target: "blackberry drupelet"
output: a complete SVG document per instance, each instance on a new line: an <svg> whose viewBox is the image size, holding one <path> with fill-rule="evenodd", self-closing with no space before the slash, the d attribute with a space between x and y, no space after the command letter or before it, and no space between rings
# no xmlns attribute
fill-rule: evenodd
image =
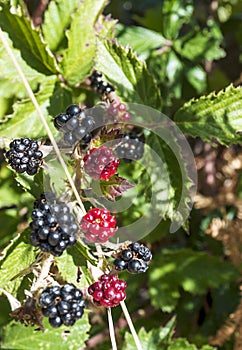
<svg viewBox="0 0 242 350"><path fill-rule="evenodd" d="M61 130L64 134L64 139L65 143L69 145L73 145L77 142L81 142L81 143L85 144L89 143L92 137L92 132L95 128L95 121L92 117L88 115L77 105L73 104L68 107L65 112L60 114L56 116L54 120L54 124L57 130Z"/></svg>
<svg viewBox="0 0 242 350"><path fill-rule="evenodd" d="M85 305L85 301L83 298L83 294L80 289L77 288L72 284L67 283L61 287L57 286L48 287L43 290L39 298L39 304L42 308L42 312L44 316L49 318L49 322L52 327L57 328L63 324L66 326L72 326L77 320L81 318L84 312Z"/></svg>
<svg viewBox="0 0 242 350"><path fill-rule="evenodd" d="M133 242L133 243L123 249L116 255L116 259L114 261L114 266L117 271L121 271L126 270L131 273L140 273L145 272L148 268L148 264L151 260L152 259L152 255L149 249L145 246L144 245L137 242Z"/></svg>
<svg viewBox="0 0 242 350"><path fill-rule="evenodd" d="M124 161L129 163L130 162L134 160L136 161L142 158L144 153L144 137L138 137L135 132L131 132L127 134L124 134L124 136L121 140L120 144L116 149L116 153L118 157L124 159Z"/></svg>
<svg viewBox="0 0 242 350"><path fill-rule="evenodd" d="M62 203L56 203L51 204L46 201L45 195L42 195L40 199L35 202L33 211L32 212L32 220L33 220L30 224L31 232L30 239L30 243L34 246L39 247L42 251L51 253L55 256L60 256L66 248L68 246L72 246L76 241L76 235L78 231L78 226L75 220L75 218L70 212L69 207Z"/></svg>
<svg viewBox="0 0 242 350"><path fill-rule="evenodd" d="M112 307L119 305L120 302L126 298L125 290L127 286L126 282L124 280L120 280L116 274L103 274L99 279L99 280L88 287L88 293L93 297L93 301L95 305L99 306Z"/></svg>
<svg viewBox="0 0 242 350"><path fill-rule="evenodd" d="M39 146L37 141L35 140L24 137L24 138L17 139L13 140L10 144L10 149L6 152L5 156L10 166L18 173L22 173L26 172L29 175L35 175L38 171L40 167L43 162L43 153L39 150Z"/></svg>

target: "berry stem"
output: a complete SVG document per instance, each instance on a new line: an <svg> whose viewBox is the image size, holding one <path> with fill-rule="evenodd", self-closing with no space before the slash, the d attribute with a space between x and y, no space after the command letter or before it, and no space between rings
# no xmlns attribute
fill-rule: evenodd
<svg viewBox="0 0 242 350"><path fill-rule="evenodd" d="M46 120L44 116L36 98L24 74L15 57L7 41L4 36L4 34L1 28L0 29L0 38L8 54L20 76L25 87L28 93L30 98L33 103L40 118L46 130L48 136L51 142L56 153L58 159L65 173L69 183L78 202L83 213L84 216L86 212L85 209L78 192L76 188L72 178L68 170L64 160L62 156L58 146Z"/></svg>
<svg viewBox="0 0 242 350"><path fill-rule="evenodd" d="M37 291L38 291L39 288L45 286L46 282L45 281L47 278L49 274L50 268L53 262L53 256L50 254L44 254L43 257L43 261L40 274L32 285L31 290L29 290L33 293Z"/></svg>
<svg viewBox="0 0 242 350"><path fill-rule="evenodd" d="M109 308L111 307L107 308L108 321L109 326L109 330L112 347L112 350L117 350L117 346L115 337L115 333L113 321L112 317L111 308Z"/></svg>
<svg viewBox="0 0 242 350"><path fill-rule="evenodd" d="M120 304L122 308L123 312L128 324L132 335L136 346L137 350L142 350L142 347L136 331L135 329L131 318L125 303L124 301L121 301Z"/></svg>

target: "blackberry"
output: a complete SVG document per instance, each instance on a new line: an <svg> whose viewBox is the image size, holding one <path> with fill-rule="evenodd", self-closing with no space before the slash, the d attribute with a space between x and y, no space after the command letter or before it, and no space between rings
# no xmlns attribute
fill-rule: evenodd
<svg viewBox="0 0 242 350"><path fill-rule="evenodd" d="M91 82L91 87L95 89L98 93L102 95L104 94L108 94L115 91L115 88L109 83L102 80L102 75L100 72L96 71L95 70L89 78Z"/></svg>
<svg viewBox="0 0 242 350"><path fill-rule="evenodd" d="M104 243L108 241L109 237L113 236L117 232L116 223L116 218L110 214L110 212L106 209L93 208L89 210L82 220L81 225L81 229L84 233L85 237L89 242L98 243Z"/></svg>
<svg viewBox="0 0 242 350"><path fill-rule="evenodd" d="M73 104L68 107L65 112L60 114L55 117L54 121L54 125L57 130L61 130L64 134L64 142L69 145L73 145L78 141L84 144L89 143L92 137L92 132L95 128L95 120L90 115L86 115L84 111L77 105Z"/></svg>
<svg viewBox="0 0 242 350"><path fill-rule="evenodd" d="M105 146L102 146L98 148L93 148L91 149L89 154L84 157L84 162L85 164L84 169L86 172L88 174L94 179L98 180L99 179L106 181L113 175L116 173L120 162L118 158L115 157L113 151L109 148Z"/></svg>
<svg viewBox="0 0 242 350"><path fill-rule="evenodd" d="M76 241L76 235L78 231L78 226L73 215L70 212L69 208L65 204L61 203L52 204L46 201L45 195L41 195L41 198L35 202L33 211L32 212L32 220L33 220L30 224L31 232L30 239L30 243L34 246L39 247L42 251L51 253L55 256L60 256L66 248L68 246L72 246Z"/></svg>
<svg viewBox="0 0 242 350"><path fill-rule="evenodd" d="M85 305L85 301L83 298L83 294L80 289L76 288L73 284L68 283L61 287L57 286L48 287L43 290L39 298L39 304L42 308L42 313L44 316L49 318L49 322L52 327L57 328L63 324L66 326L72 326L77 320L81 318L84 312Z"/></svg>
<svg viewBox="0 0 242 350"><path fill-rule="evenodd" d="M93 302L98 306L113 307L119 305L120 302L126 298L125 290L127 286L126 282L124 280L120 280L116 274L103 274L99 279L99 280L88 287L88 292L93 298Z"/></svg>
<svg viewBox="0 0 242 350"><path fill-rule="evenodd" d="M17 139L13 140L10 144L10 149L6 152L5 156L10 166L18 173L22 173L26 172L29 175L35 175L38 171L40 167L43 162L42 157L43 159L43 153L39 150L39 146L36 140L31 139L27 138Z"/></svg>
<svg viewBox="0 0 242 350"><path fill-rule="evenodd" d="M121 271L126 270L131 273L140 273L145 272L148 268L148 264L151 260L152 259L152 255L149 249L145 246L144 245L137 242L133 242L127 247L126 247L120 251L116 254L116 258L114 261L114 266L117 271Z"/></svg>
<svg viewBox="0 0 242 350"><path fill-rule="evenodd" d="M129 163L133 160L137 161L138 160L142 158L144 153L144 138L142 137L138 137L135 132L130 132L132 133L125 134L121 140L120 144L116 149L116 153L119 158L123 158L125 162Z"/></svg>

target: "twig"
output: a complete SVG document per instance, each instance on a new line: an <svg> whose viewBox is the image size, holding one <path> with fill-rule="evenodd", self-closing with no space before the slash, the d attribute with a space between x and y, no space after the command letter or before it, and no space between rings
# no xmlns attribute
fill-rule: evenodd
<svg viewBox="0 0 242 350"><path fill-rule="evenodd" d="M45 281L49 274L50 268L53 262L53 256L49 254L44 256L43 265L42 263L41 271L35 282L33 284L30 291L33 293L37 291L38 291L39 288L45 284Z"/></svg>
<svg viewBox="0 0 242 350"><path fill-rule="evenodd" d="M86 211L78 192L76 188L72 178L68 170L64 160L62 156L58 146L46 120L43 114L36 98L24 74L13 53L12 50L4 36L4 34L1 28L0 29L0 38L14 65L19 74L26 89L28 93L30 98L33 103L40 118L46 130L48 136L51 142L56 153L58 159L65 173L68 180L79 205L83 213L84 216L86 212Z"/></svg>
<svg viewBox="0 0 242 350"><path fill-rule="evenodd" d="M108 321L109 326L109 330L112 347L112 350L117 350L117 346L115 337L115 333L113 321L112 317L111 308L109 308L111 307L107 308Z"/></svg>
<svg viewBox="0 0 242 350"><path fill-rule="evenodd" d="M120 304L122 308L123 312L128 324L132 335L136 346L137 350L142 350L142 347L136 331L135 329L131 318L125 303L124 301L121 301Z"/></svg>

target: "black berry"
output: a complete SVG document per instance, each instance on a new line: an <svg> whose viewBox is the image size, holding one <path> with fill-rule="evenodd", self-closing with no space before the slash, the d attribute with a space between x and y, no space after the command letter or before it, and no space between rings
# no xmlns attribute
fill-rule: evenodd
<svg viewBox="0 0 242 350"><path fill-rule="evenodd" d="M144 153L144 139L142 134L142 137L138 137L134 132L132 132L128 134L124 134L123 138L121 140L120 144L116 149L116 153L119 158L123 158L125 162L130 162L134 160L136 161L142 158Z"/></svg>
<svg viewBox="0 0 242 350"><path fill-rule="evenodd" d="M81 290L77 288L72 284L68 283L61 287L57 286L48 287L43 290L39 298L39 304L42 308L42 313L44 316L49 318L49 322L52 327L57 328L63 324L66 326L71 326L75 324L76 320L80 319L83 315L85 306L85 300L81 297L83 297Z"/></svg>
<svg viewBox="0 0 242 350"><path fill-rule="evenodd" d="M152 255L149 249L145 246L144 245L137 242L132 242L129 246L122 249L116 254L116 258L114 261L114 266L117 271L121 271L126 270L131 273L140 273L145 272L148 268L148 264L151 260L152 259Z"/></svg>
<svg viewBox="0 0 242 350"><path fill-rule="evenodd" d="M72 246L76 241L76 235L78 231L78 226L75 221L75 217L71 214L69 208L65 204L61 203L55 203L51 204L47 202L45 196L42 195L40 199L35 202L33 211L32 212L32 220L33 220L30 224L31 233L30 238L30 242L33 246L38 247L45 252L49 252L56 256L60 256L66 248L68 246Z"/></svg>
<svg viewBox="0 0 242 350"><path fill-rule="evenodd" d="M5 156L10 166L18 173L22 173L26 172L29 175L35 175L38 171L43 161L43 153L39 150L39 146L37 141L26 138L17 139L13 140L10 144L10 149L6 152Z"/></svg>
<svg viewBox="0 0 242 350"><path fill-rule="evenodd" d="M87 116L83 110L77 105L71 105L66 109L65 113L62 113L56 116L54 120L54 124L56 128L64 133L64 142L68 145L73 145L77 142L80 142L84 144L89 143L92 137L92 132L95 128L95 122L91 115Z"/></svg>

